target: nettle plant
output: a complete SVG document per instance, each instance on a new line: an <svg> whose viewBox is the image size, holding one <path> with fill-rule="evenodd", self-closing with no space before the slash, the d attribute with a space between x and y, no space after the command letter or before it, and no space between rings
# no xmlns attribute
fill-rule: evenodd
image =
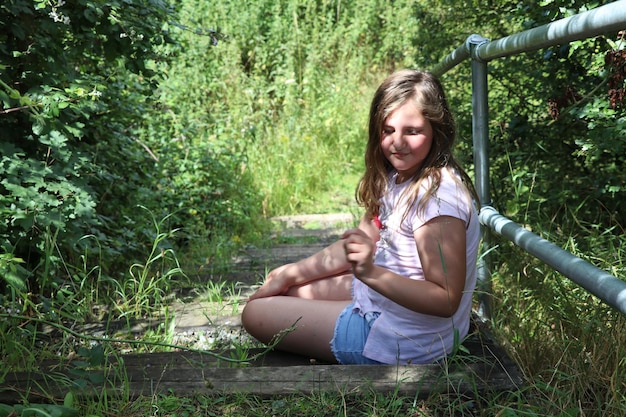
<svg viewBox="0 0 626 417"><path fill-rule="evenodd" d="M94 239L79 239L86 235L96 236L105 268L113 266L120 253L131 258L142 249L137 206L146 196L145 183L150 183L152 160L138 139L137 121L150 110L152 96L160 77L157 64L168 59L168 46L173 43L166 30L166 23L174 13L166 2L145 0L103 1L73 0L15 0L0 4L0 215L0 277L0 289L45 294L60 284L58 279L71 275L68 265L80 254L72 248L76 241L87 245Z"/></svg>

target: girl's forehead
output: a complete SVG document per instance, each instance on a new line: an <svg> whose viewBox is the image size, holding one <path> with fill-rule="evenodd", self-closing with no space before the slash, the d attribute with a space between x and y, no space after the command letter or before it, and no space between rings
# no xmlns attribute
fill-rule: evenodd
<svg viewBox="0 0 626 417"><path fill-rule="evenodd" d="M421 107L413 100L406 100L405 102L401 103L393 108L389 109L388 113L384 120L386 121L392 118L396 118L401 116L408 117L412 117L425 118Z"/></svg>
<svg viewBox="0 0 626 417"><path fill-rule="evenodd" d="M421 110L422 106L420 106L420 102L415 95L410 96L399 100L393 102L387 107L386 112L387 116L388 116L399 109L406 106L410 106L414 107L419 110Z"/></svg>

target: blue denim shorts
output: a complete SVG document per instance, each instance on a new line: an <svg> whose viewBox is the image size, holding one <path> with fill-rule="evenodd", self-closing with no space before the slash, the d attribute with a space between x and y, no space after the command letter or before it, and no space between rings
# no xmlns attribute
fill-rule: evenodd
<svg viewBox="0 0 626 417"><path fill-rule="evenodd" d="M358 313L353 311L354 305L352 302L341 312L336 322L333 338L331 342L331 349L339 364L380 364L380 362L364 357L362 353L371 327L380 313L366 313L365 318Z"/></svg>

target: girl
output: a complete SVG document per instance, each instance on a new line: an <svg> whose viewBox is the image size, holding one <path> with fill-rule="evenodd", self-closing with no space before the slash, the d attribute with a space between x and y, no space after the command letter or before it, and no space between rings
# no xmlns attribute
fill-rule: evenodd
<svg viewBox="0 0 626 417"><path fill-rule="evenodd" d="M478 220L471 200L478 201L470 179L451 155L456 128L440 82L432 74L414 70L403 70L393 74L380 85L371 104L368 141L365 156L366 170L357 188L356 199L366 211L357 229L347 230L336 243L299 262L282 266L269 273L264 284L251 296L242 314L243 325L250 334L262 342L270 343L275 336L296 324L280 341L276 348L330 362L345 364L388 364L431 363L452 352L455 341L467 335L476 277L476 258L480 236Z"/></svg>

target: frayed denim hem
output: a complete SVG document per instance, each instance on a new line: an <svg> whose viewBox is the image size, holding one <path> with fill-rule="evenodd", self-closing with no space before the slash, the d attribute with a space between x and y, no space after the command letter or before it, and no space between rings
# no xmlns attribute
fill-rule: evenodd
<svg viewBox="0 0 626 417"><path fill-rule="evenodd" d="M330 343L331 350L339 364L380 364L382 363L363 356L363 350L371 327L379 314L375 312L369 312L362 316L358 312L354 310L354 303L351 303L341 312L337 320L334 331L334 336Z"/></svg>

